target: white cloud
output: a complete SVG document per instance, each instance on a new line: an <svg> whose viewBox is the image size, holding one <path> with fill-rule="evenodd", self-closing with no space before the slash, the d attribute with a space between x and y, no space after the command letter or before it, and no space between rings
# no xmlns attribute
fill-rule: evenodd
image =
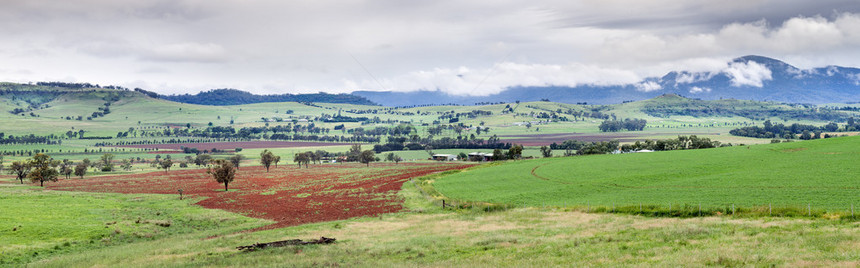
<svg viewBox="0 0 860 268"><path fill-rule="evenodd" d="M438 68L427 71L416 71L390 79L384 79L379 81L385 89L397 91L409 91L414 89L427 90L434 90L438 89L451 94L458 95L485 96L498 93L510 87L519 86L567 86L592 85L605 86L630 84L638 82L642 79L633 72L615 69L602 68L594 66L579 64L556 65L538 64L524 64L505 62L492 69L470 69L466 67L452 68ZM349 80L345 82L346 87L358 88L369 90L381 90L379 85L371 79L358 82Z"/></svg>
<svg viewBox="0 0 860 268"><path fill-rule="evenodd" d="M651 81L647 81L645 82L639 83L635 85L635 87L637 91L646 92L656 91L662 89L661 85L655 82Z"/></svg>
<svg viewBox="0 0 860 268"><path fill-rule="evenodd" d="M159 61L182 62L217 62L227 60L227 52L221 45L210 43L204 43L184 42L182 43L177 43L157 46L150 51L146 56L145 54L143 59Z"/></svg>
<svg viewBox="0 0 860 268"><path fill-rule="evenodd" d="M689 92L693 94L701 93L706 92L704 93L711 92L711 88L705 87L699 87L693 86L695 87L690 88Z"/></svg>
<svg viewBox="0 0 860 268"><path fill-rule="evenodd" d="M661 76L670 71L717 72L728 68L726 62L741 55L756 54L798 62L806 68L836 64L860 67L860 4L855 0L746 0L700 1L670 0L640 1L617 0L595 1L538 0L534 1L503 0L491 2L471 0L414 1L406 3L387 1L208 1L192 0L112 1L104 0L62 1L5 1L0 16L0 53L6 68L20 68L33 73L4 73L4 80L27 81L70 79L102 84L135 85L144 80L158 92L188 92L218 87L234 87L258 93L345 92L358 89L399 90L439 89L457 94L486 95L513 86L639 84L643 77ZM350 57L352 53L384 86L380 86ZM737 79L739 83L755 84L757 80L740 75ZM680 80L685 82L703 79L691 76ZM505 62L494 69L495 62Z"/></svg>
<svg viewBox="0 0 860 268"><path fill-rule="evenodd" d="M727 69L723 70L731 79L731 84L736 87L746 86L761 87L763 86L763 81L772 80L772 72L766 66L753 61L744 62L732 62Z"/></svg>
<svg viewBox="0 0 860 268"><path fill-rule="evenodd" d="M678 75L676 79L676 85L681 84L685 84L694 83L711 79L717 73L711 72L694 72L696 73L683 72Z"/></svg>

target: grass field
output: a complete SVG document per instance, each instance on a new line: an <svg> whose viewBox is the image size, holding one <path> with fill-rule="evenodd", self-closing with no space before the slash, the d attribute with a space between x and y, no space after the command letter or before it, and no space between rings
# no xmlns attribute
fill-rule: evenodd
<svg viewBox="0 0 860 268"><path fill-rule="evenodd" d="M190 199L180 200L173 195L112 194L48 191L35 187L0 184L0 258L0 266L37 260L49 256L73 252L78 252L144 241L151 241L177 235L190 233L211 235L226 232L231 232L265 225L269 221L249 218L219 210L211 210L189 204L198 201Z"/></svg>
<svg viewBox="0 0 860 268"><path fill-rule="evenodd" d="M401 194L411 210L403 213L306 225L258 232L224 234L211 238L213 232L189 233L120 245L54 254L27 266L42 267L140 266L175 267L204 266L231 267L302 267L325 266L374 267L523 267L546 266L721 266L732 267L755 266L835 266L848 267L860 265L860 224L842 221L769 218L748 219L731 217L675 218L655 218L628 215L598 214L530 208L523 208L491 213L472 210L450 211L431 207L408 182ZM338 242L329 245L291 246L244 253L236 251L235 246L287 239L315 239L321 236L338 238Z"/></svg>
<svg viewBox="0 0 860 268"><path fill-rule="evenodd" d="M788 207L846 212L850 211L852 205L860 207L858 179L856 175L860 170L860 137L845 137L821 140L764 145L681 151L568 157L518 161L495 164L490 167L470 170L435 180L432 184L439 192L452 199L530 206L550 205L555 206L639 206L680 206L697 207L700 203L704 210L724 209L732 205L749 208L765 206Z"/></svg>

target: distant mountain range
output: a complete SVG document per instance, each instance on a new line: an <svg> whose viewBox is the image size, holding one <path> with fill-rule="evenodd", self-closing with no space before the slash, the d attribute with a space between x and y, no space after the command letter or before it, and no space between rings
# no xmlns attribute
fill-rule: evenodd
<svg viewBox="0 0 860 268"><path fill-rule="evenodd" d="M794 103L808 103L815 104L860 101L860 69L835 66L811 69L800 69L779 60L761 56L746 56L735 59L728 64L728 68L717 72L699 72L673 71L661 77L648 78L638 84L619 86L591 86L587 85L574 87L551 86L547 87L512 87L498 94L487 96L464 96L452 95L439 91L387 92L357 91L351 94L366 98L373 102L388 106L405 106L431 104L471 104L489 102L500 102L548 100L556 102L573 103L605 104L620 103L624 101L649 99L663 94L672 93L692 98L709 99L729 98Z"/></svg>
<svg viewBox="0 0 860 268"><path fill-rule="evenodd" d="M258 95L243 91L234 89L214 89L192 95L188 94L180 95L158 95L157 97L163 99L178 102L205 105L233 105L268 102L311 102L334 103L342 103L368 105L374 105L376 104L363 97L357 95L345 94L330 94L321 92L309 94L289 94L267 95Z"/></svg>

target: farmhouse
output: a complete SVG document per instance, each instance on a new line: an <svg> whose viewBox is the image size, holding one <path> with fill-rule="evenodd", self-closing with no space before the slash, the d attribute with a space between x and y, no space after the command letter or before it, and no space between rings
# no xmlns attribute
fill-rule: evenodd
<svg viewBox="0 0 860 268"><path fill-rule="evenodd" d="M489 153L472 152L468 154L468 157L469 161L483 162L484 161L491 161L493 155Z"/></svg>
<svg viewBox="0 0 860 268"><path fill-rule="evenodd" d="M446 154L435 154L432 156L433 160L442 161L456 161L458 160L456 155Z"/></svg>

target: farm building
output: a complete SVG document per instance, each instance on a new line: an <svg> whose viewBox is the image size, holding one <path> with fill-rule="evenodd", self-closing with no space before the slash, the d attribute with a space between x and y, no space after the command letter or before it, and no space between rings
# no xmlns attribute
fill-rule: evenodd
<svg viewBox="0 0 860 268"><path fill-rule="evenodd" d="M484 161L491 161L493 155L490 153L473 152L468 154L468 157L469 161L483 162Z"/></svg>
<svg viewBox="0 0 860 268"><path fill-rule="evenodd" d="M442 161L456 161L458 160L456 155L448 154L435 154L432 156L433 160Z"/></svg>

